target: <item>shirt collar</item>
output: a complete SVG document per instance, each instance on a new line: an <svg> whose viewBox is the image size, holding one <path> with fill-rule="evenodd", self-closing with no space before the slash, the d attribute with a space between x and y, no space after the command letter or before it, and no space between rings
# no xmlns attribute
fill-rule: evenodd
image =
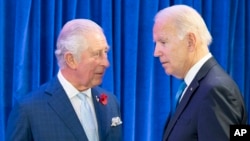
<svg viewBox="0 0 250 141"><path fill-rule="evenodd" d="M206 55L193 66L191 68L188 72L184 79L184 80L188 87L189 84L190 86L190 84L200 69L207 60L213 56L211 55L213 54L209 53Z"/></svg>
<svg viewBox="0 0 250 141"><path fill-rule="evenodd" d="M59 81L64 89L66 93L69 98L70 99L80 93L84 93L90 98L92 98L91 93L91 88L88 89L84 91L79 92L69 81L65 79L65 78L62 74L60 70L59 71L57 75L57 76L59 80Z"/></svg>

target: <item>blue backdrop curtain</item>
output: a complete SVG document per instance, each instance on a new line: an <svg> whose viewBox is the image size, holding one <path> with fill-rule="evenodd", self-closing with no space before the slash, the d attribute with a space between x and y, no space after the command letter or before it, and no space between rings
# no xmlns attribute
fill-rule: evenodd
<svg viewBox="0 0 250 141"><path fill-rule="evenodd" d="M213 37L213 42L209 49L225 70L229 73L239 86L249 111L250 107L250 28L250 1L246 0L164 0L0 0L0 113L0 140L4 140L6 123L8 116L13 105L13 101L15 97L19 97L36 88L41 84L49 80L57 74L58 69L54 53L56 40L59 32L63 25L69 20L77 18L88 18L93 20L103 27L105 33L111 50L108 55L111 64L105 75L102 86L115 94L120 102L123 122L124 141L160 141L166 118L169 113L169 109L172 96L176 91L179 81L165 74L158 59L153 57L154 44L152 37L153 16L161 9L174 4L186 4L195 8L204 18Z"/></svg>

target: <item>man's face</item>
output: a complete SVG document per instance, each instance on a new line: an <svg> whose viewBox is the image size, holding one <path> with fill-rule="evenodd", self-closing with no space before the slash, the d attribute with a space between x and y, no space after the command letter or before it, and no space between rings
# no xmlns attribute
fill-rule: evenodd
<svg viewBox="0 0 250 141"><path fill-rule="evenodd" d="M185 37L182 38L178 36L176 28L171 21L171 19L168 20L156 21L153 28L153 37L155 44L154 56L159 58L162 65L162 66L167 74L172 75L178 78L183 78L184 73L188 70L186 65L188 61L188 43Z"/></svg>
<svg viewBox="0 0 250 141"><path fill-rule="evenodd" d="M104 73L109 64L108 57L107 59L108 45L105 36L102 34L94 33L90 33L92 34L88 36L88 47L87 49L83 51L81 58L76 68L76 75L78 82L79 85L82 85L88 87L92 87L101 84Z"/></svg>

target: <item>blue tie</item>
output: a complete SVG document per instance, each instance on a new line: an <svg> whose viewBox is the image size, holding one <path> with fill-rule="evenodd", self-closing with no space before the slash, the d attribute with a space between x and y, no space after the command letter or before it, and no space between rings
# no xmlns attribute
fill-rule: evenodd
<svg viewBox="0 0 250 141"><path fill-rule="evenodd" d="M179 102L181 95L186 87L187 86L185 82L186 81L182 81L174 98L174 99L171 112L172 116L174 114L177 106Z"/></svg>
<svg viewBox="0 0 250 141"><path fill-rule="evenodd" d="M80 109L81 115L81 123L87 136L89 141L98 141L98 137L97 130L95 126L94 120L94 116L92 112L89 104L87 100L88 96L86 94L80 93L79 92L78 96L81 101L81 105Z"/></svg>

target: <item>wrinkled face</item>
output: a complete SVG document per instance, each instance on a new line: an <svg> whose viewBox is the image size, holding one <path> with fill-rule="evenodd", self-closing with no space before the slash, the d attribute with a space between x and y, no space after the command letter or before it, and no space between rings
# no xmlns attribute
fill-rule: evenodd
<svg viewBox="0 0 250 141"><path fill-rule="evenodd" d="M183 39L179 38L176 30L174 26L171 21L172 20L166 20L162 21L162 22L159 20L155 22L153 29L153 39L155 43L155 47L154 54L155 57L159 57L162 66L167 74L172 75L178 78L184 78L184 76L187 71L188 54L188 42L186 38L184 37Z"/></svg>
<svg viewBox="0 0 250 141"><path fill-rule="evenodd" d="M77 63L76 68L76 73L77 85L81 85L87 87L92 87L101 84L104 73L109 64L108 57L107 59L108 45L105 36L102 34L95 33L91 33L91 35L89 35L88 44L89 45L87 49L83 51L80 61Z"/></svg>

